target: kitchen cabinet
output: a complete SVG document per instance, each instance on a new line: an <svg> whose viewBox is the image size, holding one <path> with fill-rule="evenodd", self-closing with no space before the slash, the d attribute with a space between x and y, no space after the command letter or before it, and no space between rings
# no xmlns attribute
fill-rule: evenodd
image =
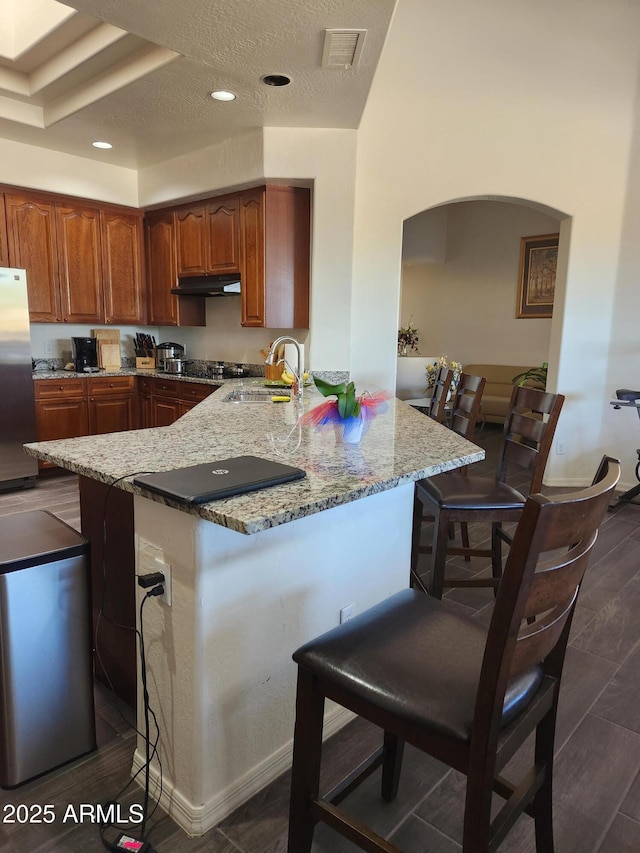
<svg viewBox="0 0 640 853"><path fill-rule="evenodd" d="M104 322L104 310L102 296L102 273L100 253L100 223L98 208L56 203L56 218L58 249L58 258L61 294L62 319L73 323Z"/></svg>
<svg viewBox="0 0 640 853"><path fill-rule="evenodd" d="M26 268L31 322L107 323L138 324L145 321L142 216L141 212L84 202L50 194L23 192L6 192L5 197L9 265Z"/></svg>
<svg viewBox="0 0 640 853"><path fill-rule="evenodd" d="M139 380L139 393L141 402L142 420L143 427L155 427L168 426L216 390L220 386L204 383L198 383L152 377L143 377Z"/></svg>
<svg viewBox="0 0 640 853"><path fill-rule="evenodd" d="M34 382L34 391L36 410L37 441L44 441L77 437L89 434L88 406L86 396L85 379L80 378L58 381L52 380L38 380ZM51 469L57 467L52 463L39 460L39 469Z"/></svg>
<svg viewBox="0 0 640 853"><path fill-rule="evenodd" d="M30 320L34 322L55 322L62 319L55 219L55 204L51 198L32 195L22 195L7 193L5 197L10 266L26 269Z"/></svg>
<svg viewBox="0 0 640 853"><path fill-rule="evenodd" d="M9 267L8 241L7 236L7 231L4 195L0 194L0 266Z"/></svg>
<svg viewBox="0 0 640 853"><path fill-rule="evenodd" d="M208 274L230 273L239 272L240 257L239 248L239 202L237 194L232 194L176 209L176 235L177 269L178 277L200 276Z"/></svg>
<svg viewBox="0 0 640 853"><path fill-rule="evenodd" d="M266 186L239 193L240 247L240 269L242 281L242 318L242 326L287 329L309 328L310 211L310 193L308 189L282 186Z"/></svg>
<svg viewBox="0 0 640 853"><path fill-rule="evenodd" d="M61 380L34 380L34 391L36 414L37 440L44 441L135 429L138 425L136 388L134 376L110 377L77 377ZM54 468L53 463L39 462L39 468Z"/></svg>
<svg viewBox="0 0 640 853"><path fill-rule="evenodd" d="M144 278L142 214L106 211L102 210L100 215L104 305L105 323L136 324L145 322Z"/></svg>
<svg viewBox="0 0 640 853"><path fill-rule="evenodd" d="M171 294L171 288L176 286L177 272L176 247L176 216L173 210L146 214L144 221L148 304L148 321L150 325L177 326L206 326L205 298L199 296L179 297Z"/></svg>
<svg viewBox="0 0 640 853"><path fill-rule="evenodd" d="M87 381L89 434L94 435L124 431L137 428L138 423L134 376L124 376L120 377L89 377Z"/></svg>

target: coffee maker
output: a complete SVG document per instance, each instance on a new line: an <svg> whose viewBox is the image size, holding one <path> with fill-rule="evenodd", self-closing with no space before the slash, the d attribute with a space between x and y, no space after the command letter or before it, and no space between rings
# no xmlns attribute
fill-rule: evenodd
<svg viewBox="0 0 640 853"><path fill-rule="evenodd" d="M97 354L97 339L93 337L72 337L72 356L75 369L76 372L86 372L90 373L99 371Z"/></svg>

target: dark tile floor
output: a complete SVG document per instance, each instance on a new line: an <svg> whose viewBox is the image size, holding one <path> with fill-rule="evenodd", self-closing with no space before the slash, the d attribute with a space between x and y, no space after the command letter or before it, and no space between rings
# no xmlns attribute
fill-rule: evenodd
<svg viewBox="0 0 640 853"><path fill-rule="evenodd" d="M568 651L561 694L557 738L555 805L556 848L563 853L638 853L640 846L640 619L640 506L627 506L607 516L581 594ZM0 853L102 850L95 825L61 821L68 804L105 802L128 783L135 735L127 724L129 709L120 707L109 692L96 685L99 749L96 753L15 790L2 792L2 804L54 804L57 817L53 825L0 824ZM342 806L393 840L405 853L452 853L459 850L464 781L460 775L408 748L398 799L390 805L381 801L375 775L348 798ZM289 782L286 774L200 839L190 839L159 809L151 819L153 847L159 853L285 853ZM65 477L46 482L31 492L0 495L0 514L45 506L77 527L79 519L76 478ZM361 721L354 721L325 745L324 783L329 787L378 741L378 732ZM488 590L458 590L447 595L485 620L491 615L492 593ZM529 818L523 818L500 848L505 853L527 853L535 849ZM317 829L313 853L346 853L358 849L323 827ZM476 436L487 451L486 469L492 470L500 432L488 426ZM124 804L140 799L138 790L125 794ZM473 561L471 571L483 571L487 562ZM473 540L478 542L485 532L472 529Z"/></svg>

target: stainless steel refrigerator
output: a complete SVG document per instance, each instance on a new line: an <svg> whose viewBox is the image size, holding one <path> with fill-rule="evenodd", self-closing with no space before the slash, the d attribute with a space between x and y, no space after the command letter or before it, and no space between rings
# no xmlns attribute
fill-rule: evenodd
<svg viewBox="0 0 640 853"><path fill-rule="evenodd" d="M19 487L34 486L38 469L36 460L25 453L22 446L25 442L36 441L36 429L26 277L26 272L22 269L0 268L0 491Z"/></svg>

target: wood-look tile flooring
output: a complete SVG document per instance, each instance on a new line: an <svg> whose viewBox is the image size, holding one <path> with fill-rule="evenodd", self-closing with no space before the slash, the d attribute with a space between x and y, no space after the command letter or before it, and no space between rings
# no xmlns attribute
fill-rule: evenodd
<svg viewBox="0 0 640 853"><path fill-rule="evenodd" d="M556 849L565 853L639 853L640 837L640 506L627 506L607 515L581 593L568 651L559 710L555 788ZM63 823L61 817L68 804L108 802L128 782L135 737L126 721L131 711L118 705L108 690L96 685L96 698L99 751L15 790L0 792L0 803L53 803L58 817L53 825L0 825L0 853L102 850L95 825ZM437 762L408 747L398 799L390 805L380 799L375 775L348 798L342 806L391 839L406 853L451 853L459 851L464 779ZM189 838L159 809L151 820L151 841L157 853L285 853L289 785L287 773L202 838ZM79 526L76 478L67 476L43 482L34 490L0 495L0 514L34 508L47 508L74 526ZM328 787L378 742L378 733L362 721L354 721L325 746L324 781ZM493 594L488 590L458 590L448 595L483 619L489 618ZM535 849L530 819L523 818L500 848L505 853L529 853ZM353 853L357 848L322 826L317 828L313 853ZM475 438L487 451L487 461L479 465L492 472L500 431L488 425ZM139 789L127 794L124 802L140 801ZM484 570L486 561L471 562L472 572ZM475 542L484 532L471 529ZM457 560L462 571L470 568Z"/></svg>

